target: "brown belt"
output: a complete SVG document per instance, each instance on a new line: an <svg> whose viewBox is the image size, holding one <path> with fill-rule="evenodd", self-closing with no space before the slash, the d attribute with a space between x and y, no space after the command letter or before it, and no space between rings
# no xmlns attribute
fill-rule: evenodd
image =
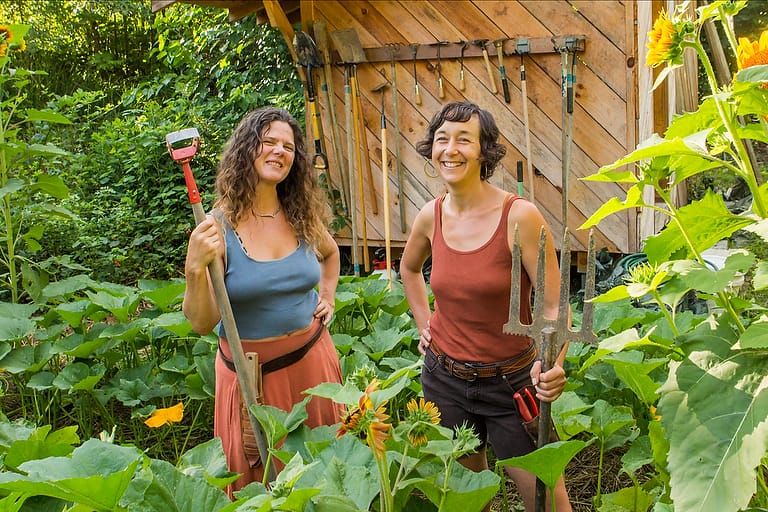
<svg viewBox="0 0 768 512"><path fill-rule="evenodd" d="M292 365L302 359L320 337L323 332L325 325L321 323L318 329L304 345L293 351L262 364L261 365L261 372L262 376ZM231 371L236 371L234 363L232 360L226 357L219 346L218 351L221 358L226 367Z"/></svg>
<svg viewBox="0 0 768 512"><path fill-rule="evenodd" d="M433 340L428 348L435 354L439 363L452 375L463 380L469 381L473 381L478 378L487 378L510 374L524 369L536 359L537 353L533 343L522 353L512 358L496 363L474 363L458 361L443 353Z"/></svg>

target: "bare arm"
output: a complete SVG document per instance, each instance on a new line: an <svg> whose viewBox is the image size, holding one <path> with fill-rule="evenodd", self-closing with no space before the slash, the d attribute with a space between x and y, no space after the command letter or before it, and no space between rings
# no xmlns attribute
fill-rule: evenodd
<svg viewBox="0 0 768 512"><path fill-rule="evenodd" d="M223 260L224 244L219 225L210 215L195 228L190 236L185 265L186 288L182 305L182 310L190 322L194 331L202 335L209 334L220 320L220 315L211 283L207 267L217 256Z"/></svg>
<svg viewBox="0 0 768 512"><path fill-rule="evenodd" d="M400 273L404 291L420 335L419 350L423 355L431 340L428 323L431 313L426 285L422 271L424 263L431 253L431 236L434 224L434 201L431 201L421 210L415 219L402 256L400 266Z"/></svg>
<svg viewBox="0 0 768 512"><path fill-rule="evenodd" d="M338 246L330 234L326 232L324 239L320 246L320 259L321 275L319 285L319 297L318 304L314 313L315 317L322 318L325 325L327 325L332 317L335 306L335 295L340 272L340 256Z"/></svg>

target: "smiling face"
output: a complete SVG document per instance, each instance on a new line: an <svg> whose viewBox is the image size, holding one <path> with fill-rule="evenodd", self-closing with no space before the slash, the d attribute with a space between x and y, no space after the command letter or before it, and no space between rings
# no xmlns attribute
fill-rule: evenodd
<svg viewBox="0 0 768 512"><path fill-rule="evenodd" d="M259 182L276 184L282 182L287 176L293 164L295 155L295 145L294 132L288 123L276 120L271 122L263 131L261 144L253 165L258 175Z"/></svg>
<svg viewBox="0 0 768 512"><path fill-rule="evenodd" d="M434 139L432 146L432 159L436 169L440 172L441 177L449 184L456 183L467 178L479 179L481 166L480 122L477 115L472 115L466 122L445 121L435 132Z"/></svg>

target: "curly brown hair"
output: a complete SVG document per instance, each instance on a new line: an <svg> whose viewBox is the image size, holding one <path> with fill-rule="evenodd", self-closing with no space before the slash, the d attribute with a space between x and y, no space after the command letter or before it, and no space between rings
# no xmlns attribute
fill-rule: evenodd
<svg viewBox="0 0 768 512"><path fill-rule="evenodd" d="M312 171L302 130L295 118L286 110L274 107L263 107L247 114L240 122L225 145L218 167L215 185L218 196L213 206L221 210L228 222L235 228L251 209L256 199L256 187L259 177L252 164L262 151L262 140L271 123L275 121L282 121L288 124L293 131L295 148L293 164L286 178L277 185L278 199L287 219L295 230L298 238L304 240L316 251L327 232L329 208L320 188L316 174Z"/></svg>
<svg viewBox="0 0 768 512"><path fill-rule="evenodd" d="M473 103L465 101L466 102L452 102L445 105L439 112L435 114L430 122L425 138L417 142L416 151L426 159L431 159L435 132L446 122L467 122L473 114L478 116L480 128L481 164L480 180L488 180L493 174L498 164L505 155L507 150L505 146L498 142L500 131L491 113Z"/></svg>

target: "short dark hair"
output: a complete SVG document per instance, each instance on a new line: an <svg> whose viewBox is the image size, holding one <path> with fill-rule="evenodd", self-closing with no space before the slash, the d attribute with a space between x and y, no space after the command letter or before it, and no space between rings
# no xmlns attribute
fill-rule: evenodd
<svg viewBox="0 0 768 512"><path fill-rule="evenodd" d="M480 127L481 171L480 176L481 180L488 180L493 174L497 165L505 155L507 150L505 146L498 142L500 131L491 113L470 102L452 102L447 104L437 113L433 117L428 127L428 132L424 139L416 143L416 151L426 159L431 159L435 132L446 122L467 122L473 114L478 116Z"/></svg>

